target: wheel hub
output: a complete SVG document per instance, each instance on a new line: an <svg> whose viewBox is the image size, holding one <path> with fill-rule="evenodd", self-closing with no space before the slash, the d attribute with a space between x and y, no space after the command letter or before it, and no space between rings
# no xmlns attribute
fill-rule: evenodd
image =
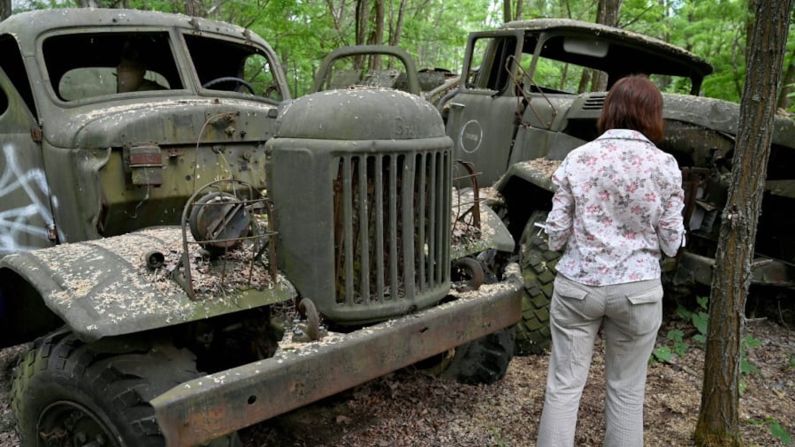
<svg viewBox="0 0 795 447"><path fill-rule="evenodd" d="M115 441L112 433L102 421L88 409L77 403L69 401L58 401L47 406L41 413L37 425L38 445L42 447L119 447Z"/></svg>

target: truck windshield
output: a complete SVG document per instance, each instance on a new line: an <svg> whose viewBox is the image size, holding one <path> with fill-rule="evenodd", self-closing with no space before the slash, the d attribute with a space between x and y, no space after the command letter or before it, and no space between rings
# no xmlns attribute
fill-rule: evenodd
<svg viewBox="0 0 795 447"><path fill-rule="evenodd" d="M257 47L236 42L209 37L184 34L184 36L197 76L202 87L209 90L235 93L249 96L253 95L274 102L280 102L284 97L274 71L274 64L265 52Z"/></svg>
<svg viewBox="0 0 795 447"><path fill-rule="evenodd" d="M693 89L692 74L685 61L667 58L657 54L650 48L625 44L617 41L595 39L591 36L567 35L552 35L544 40L533 76L535 84L532 88L551 93L583 93L600 89L590 83L590 79L598 72L604 73L609 79L608 87L622 77L632 74L646 74L663 91L674 93L688 93ZM536 35L527 35L523 50L523 68L528 69L538 40Z"/></svg>
<svg viewBox="0 0 795 447"><path fill-rule="evenodd" d="M53 90L59 99L67 102L97 97L146 91L171 90L183 89L183 84L171 48L168 32L96 32L92 33L66 34L48 37L43 44L43 53Z"/></svg>

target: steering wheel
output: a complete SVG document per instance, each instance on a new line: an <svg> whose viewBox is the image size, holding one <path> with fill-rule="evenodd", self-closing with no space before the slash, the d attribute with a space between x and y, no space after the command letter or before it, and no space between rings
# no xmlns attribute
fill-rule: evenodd
<svg viewBox="0 0 795 447"><path fill-rule="evenodd" d="M202 84L202 88L209 88L215 85L223 83L234 83L241 86L245 87L253 95L255 94L254 87L247 81L243 79L237 77L229 76L222 77L216 78Z"/></svg>

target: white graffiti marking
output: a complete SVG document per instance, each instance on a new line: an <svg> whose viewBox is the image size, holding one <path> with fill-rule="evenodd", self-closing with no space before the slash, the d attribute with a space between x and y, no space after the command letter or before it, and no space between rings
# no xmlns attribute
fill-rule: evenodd
<svg viewBox="0 0 795 447"><path fill-rule="evenodd" d="M19 166L14 147L6 143L2 148L2 153L4 160L4 169L0 177L0 254L37 248L25 245L20 242L22 235L27 235L26 240L31 237L40 238L46 241L48 237L47 226L54 224L49 205L46 201L49 196L49 189L44 171L40 169L32 169L25 171ZM22 191L27 198L26 203L20 203L17 208L6 209L6 200L8 195ZM22 196L16 193L15 203ZM43 225L38 221L44 221Z"/></svg>

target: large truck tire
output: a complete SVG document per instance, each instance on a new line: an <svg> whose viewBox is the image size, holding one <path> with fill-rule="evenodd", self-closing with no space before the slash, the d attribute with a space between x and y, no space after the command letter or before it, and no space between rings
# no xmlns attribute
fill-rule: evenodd
<svg viewBox="0 0 795 447"><path fill-rule="evenodd" d="M464 345L457 347L449 364L441 376L453 378L462 384L492 384L500 380L504 377L515 350L515 333L514 326L488 335Z"/></svg>
<svg viewBox="0 0 795 447"><path fill-rule="evenodd" d="M137 447L165 447L165 439L158 426L150 400L165 391L181 383L199 376L192 352L166 344L132 343L102 341L92 344L83 343L68 331L61 331L39 340L22 358L15 371L12 392L12 401L23 446L47 446L54 445ZM240 443L236 434L210 443L211 447L236 446Z"/></svg>
<svg viewBox="0 0 795 447"><path fill-rule="evenodd" d="M534 223L543 223L546 219L548 213L544 211L535 211L530 216L521 236L519 250L519 263L522 273L524 284L524 295L522 301L522 317L520 322L517 326L516 347L516 355L540 354L548 349L550 342L549 309L552 296L554 280L557 272L556 266L561 256L560 252L550 250L545 239L539 235L539 229Z"/></svg>

